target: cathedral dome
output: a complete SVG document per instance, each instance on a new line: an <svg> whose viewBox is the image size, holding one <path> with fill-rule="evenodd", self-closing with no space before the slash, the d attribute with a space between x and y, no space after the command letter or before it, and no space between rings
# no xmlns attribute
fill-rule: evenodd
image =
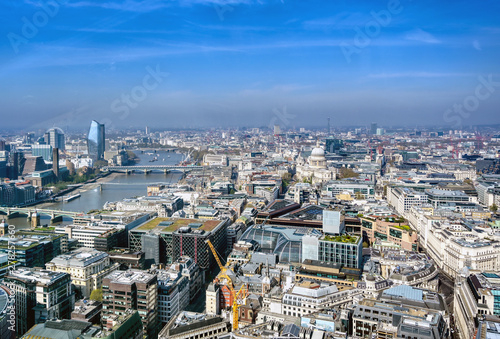
<svg viewBox="0 0 500 339"><path fill-rule="evenodd" d="M320 157L324 157L325 155L325 153L323 149L318 147L317 147L312 150L311 156Z"/></svg>

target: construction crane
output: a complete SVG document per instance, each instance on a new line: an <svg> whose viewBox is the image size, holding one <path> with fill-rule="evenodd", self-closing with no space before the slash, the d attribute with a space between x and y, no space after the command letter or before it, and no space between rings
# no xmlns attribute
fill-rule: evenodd
<svg viewBox="0 0 500 339"><path fill-rule="evenodd" d="M239 314L238 310L241 305L244 305L243 300L246 296L247 289L246 291L244 283L240 288L236 295L235 296L234 294L234 290L232 290L232 292L234 296L233 301L232 309L233 313L233 331L237 330L238 329L239 321ZM241 297L242 302L238 302L239 297Z"/></svg>
<svg viewBox="0 0 500 339"><path fill-rule="evenodd" d="M238 313L239 308L243 303L238 303L238 298L244 298L246 295L246 290L243 283L238 292L236 294L234 287L234 283L231 278L227 274L228 267L222 265L222 264L215 248L208 238L206 241L221 271L219 275L220 277L225 279L228 281L228 285L227 285L231 292L233 299L232 311L233 315L233 322L232 327L234 331L238 329L239 311Z"/></svg>

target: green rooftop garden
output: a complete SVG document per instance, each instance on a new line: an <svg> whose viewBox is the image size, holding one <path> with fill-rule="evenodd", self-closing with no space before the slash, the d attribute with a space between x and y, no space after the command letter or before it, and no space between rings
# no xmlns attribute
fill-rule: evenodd
<svg viewBox="0 0 500 339"><path fill-rule="evenodd" d="M409 225L392 225L389 227L397 228L403 230L410 231L411 229Z"/></svg>
<svg viewBox="0 0 500 339"><path fill-rule="evenodd" d="M324 240L329 241L343 243L350 243L354 244L358 242L361 239L357 236L355 236L347 234L342 234L344 235L335 236L325 235Z"/></svg>

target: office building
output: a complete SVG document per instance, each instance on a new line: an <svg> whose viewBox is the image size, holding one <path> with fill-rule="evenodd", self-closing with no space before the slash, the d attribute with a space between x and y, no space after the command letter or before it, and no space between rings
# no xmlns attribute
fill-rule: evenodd
<svg viewBox="0 0 500 339"><path fill-rule="evenodd" d="M51 148L57 148L61 150L65 150L65 136L63 130L57 127L56 127L49 129L44 135L44 140L46 145L49 145L53 147Z"/></svg>
<svg viewBox="0 0 500 339"><path fill-rule="evenodd" d="M96 300L91 300L83 299L75 302L75 307L71 315L71 319L73 320L86 321L96 325L100 325L101 319L102 303Z"/></svg>
<svg viewBox="0 0 500 339"><path fill-rule="evenodd" d="M146 252L146 268L148 263L165 264L170 265L181 256L188 256L193 259L198 266L205 272L211 268L216 268L216 262L205 240L210 240L219 253L225 253L227 242L227 227L231 222L229 219L219 220L182 219L169 218L156 218L138 227L130 230L129 235L130 248L135 251L141 251Z"/></svg>
<svg viewBox="0 0 500 339"><path fill-rule="evenodd" d="M345 225L344 221L344 217L341 213L340 209L335 210L331 209L323 210L323 232L327 234L340 234L344 233Z"/></svg>
<svg viewBox="0 0 500 339"><path fill-rule="evenodd" d="M152 272L157 275L158 283L158 322L164 326L171 318L175 317L189 305L190 297L189 280L179 272L171 268L168 270L157 270Z"/></svg>
<svg viewBox="0 0 500 339"><path fill-rule="evenodd" d="M88 153L90 157L96 160L104 160L105 142L105 125L101 124L94 120L92 120L90 128L88 134L87 141Z"/></svg>
<svg viewBox="0 0 500 339"><path fill-rule="evenodd" d="M158 287L156 275L147 273L139 270L130 269L126 271L115 271L108 275L103 280L103 299L102 322L105 326L107 321L115 316L120 316L125 315L128 309L137 310L141 318L144 332L150 338L155 338L157 331L157 326L158 316L157 305Z"/></svg>
<svg viewBox="0 0 500 339"><path fill-rule="evenodd" d="M353 326L353 335L360 338L371 338L372 336L378 338L410 338L429 339L448 338L448 327L444 318L440 311L431 309L424 308L406 303L400 300L382 300L364 299L356 304L352 318ZM424 294L416 292L407 296L410 299L422 299ZM406 287L403 285L397 287ZM404 299L404 295L400 298Z"/></svg>
<svg viewBox="0 0 500 339"><path fill-rule="evenodd" d="M133 251L126 249L114 249L108 252L111 263L118 263L121 270L125 270L129 268L140 269L144 269L145 265L145 257L144 252L140 251Z"/></svg>
<svg viewBox="0 0 500 339"><path fill-rule="evenodd" d="M375 135L376 135L377 131L377 123L373 122L372 122L370 126L370 133L368 134Z"/></svg>
<svg viewBox="0 0 500 339"><path fill-rule="evenodd" d="M193 259L187 256L182 256L171 265L171 269L181 272L181 275L187 278L189 282L189 297L190 301L194 301L204 287L205 280L203 272Z"/></svg>
<svg viewBox="0 0 500 339"><path fill-rule="evenodd" d="M25 268L12 271L4 278L4 284L15 294L16 312L16 327L17 335L22 335L35 324L51 319L69 319L75 303L75 296L71 286L71 278L68 273L54 272L38 268L34 268L28 269Z"/></svg>
<svg viewBox="0 0 500 339"><path fill-rule="evenodd" d="M405 216L412 206L420 206L428 202L428 196L424 193L416 191L410 188L404 187L395 187L387 186L387 200L390 205L395 208L397 212L401 215Z"/></svg>
<svg viewBox="0 0 500 339"><path fill-rule="evenodd" d="M401 248L410 251L418 251L418 233L411 229L409 225L404 222L399 223L387 221L381 218L374 219L369 217L361 217L361 232L363 236L369 243L373 243L378 239L385 241L389 241L397 245Z"/></svg>
<svg viewBox="0 0 500 339"><path fill-rule="evenodd" d="M13 297L12 293L6 286L0 285L0 338L5 339L15 339L16 335L15 327L12 322L14 320L15 322L15 305L13 302L12 297Z"/></svg>
<svg viewBox="0 0 500 339"><path fill-rule="evenodd" d="M34 186L29 183L29 181L17 182L12 182L7 183L0 183L0 206L21 206L29 204L35 202L35 190Z"/></svg>
<svg viewBox="0 0 500 339"><path fill-rule="evenodd" d="M88 298L93 290L102 288L102 279L108 274L119 268L120 264L111 264L108 253L83 247L56 257L45 265L48 270L54 272L64 272L71 275L72 282L75 287L81 294L81 296Z"/></svg>
<svg viewBox="0 0 500 339"><path fill-rule="evenodd" d="M31 151L33 156L41 156L45 162L52 162L53 151L53 147L51 145L45 144L36 144L31 146Z"/></svg>
<svg viewBox="0 0 500 339"><path fill-rule="evenodd" d="M500 276L497 271L484 272L479 274L469 274L467 269L464 269L459 276L457 276L454 292L453 312L460 339L472 338L478 329L478 321L481 317L492 316L500 317Z"/></svg>
<svg viewBox="0 0 500 339"><path fill-rule="evenodd" d="M230 332L231 326L230 321L219 316L213 316L200 313L188 312L183 312L173 319L160 331L158 338L161 339L179 339L202 338L219 338Z"/></svg>
<svg viewBox="0 0 500 339"><path fill-rule="evenodd" d="M89 337L83 337L84 333L91 329L92 324L90 322L77 320L68 320L64 319L62 320L52 319L43 323L37 324L31 328L29 330L21 339L52 339L59 338L70 339L91 338Z"/></svg>
<svg viewBox="0 0 500 339"><path fill-rule="evenodd" d="M59 226L55 228L55 232L59 234L67 234L69 238L78 240L78 247L94 248L103 251L109 250L111 246L122 247L127 247L127 233L125 229L112 226L94 226L72 225L66 225L64 226Z"/></svg>
<svg viewBox="0 0 500 339"><path fill-rule="evenodd" d="M336 153L344 146L343 144L343 140L339 139L331 138L327 138L325 142L325 151L329 153Z"/></svg>
<svg viewBox="0 0 500 339"><path fill-rule="evenodd" d="M81 339L143 339L143 332L141 320L137 311L129 310L125 315L119 316L115 315L110 317L104 327L97 326L93 326L91 322L83 320L71 319L73 320L56 320L48 321L44 323L35 325L20 339L48 338Z"/></svg>
<svg viewBox="0 0 500 339"><path fill-rule="evenodd" d="M359 199L359 198L366 199L375 198L375 182L362 179L351 178L346 180L337 180L328 182L323 189L322 192L325 196L332 197L336 197L342 194L348 193L351 197Z"/></svg>

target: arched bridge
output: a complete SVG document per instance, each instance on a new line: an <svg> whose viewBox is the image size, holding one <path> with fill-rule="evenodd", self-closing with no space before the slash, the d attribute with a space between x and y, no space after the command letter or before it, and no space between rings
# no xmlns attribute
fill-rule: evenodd
<svg viewBox="0 0 500 339"><path fill-rule="evenodd" d="M77 212L58 210L44 209L40 209L33 207L0 207L0 215L5 215L9 218L13 218L22 215L26 215L30 219L34 213L41 215L46 215L50 216L52 221L62 220L63 217L67 217L76 220L76 219L81 220L83 219L90 220L91 216L81 212Z"/></svg>
<svg viewBox="0 0 500 339"><path fill-rule="evenodd" d="M109 171L131 173L137 171L143 172L147 174L153 171L161 171L165 173L172 171L178 171L186 173L195 170L199 170L203 169L203 166L197 166L191 165L187 166L165 165L138 165L136 166L106 166L101 169L104 171Z"/></svg>

